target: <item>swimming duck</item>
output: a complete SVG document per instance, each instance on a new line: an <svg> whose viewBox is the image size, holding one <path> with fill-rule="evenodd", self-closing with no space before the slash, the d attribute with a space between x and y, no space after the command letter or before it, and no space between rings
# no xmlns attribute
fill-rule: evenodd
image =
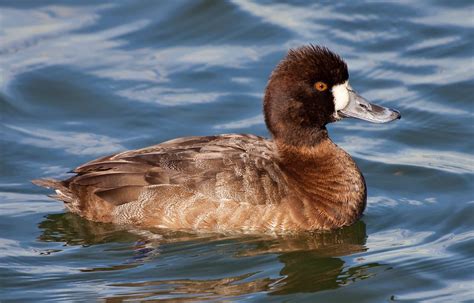
<svg viewBox="0 0 474 303"><path fill-rule="evenodd" d="M398 111L372 104L357 94L350 85L347 66L343 59L324 47L310 45L291 50L272 72L266 88L263 102L264 119L273 140L246 134L228 134L213 136L180 138L142 149L126 151L85 163L74 170L75 175L67 180L42 179L32 181L37 185L55 189L56 193L53 197L64 202L68 210L92 221L163 228L221 232L278 233L333 229L353 224L362 214L366 205L367 192L364 177L350 155L333 143L327 134L326 124L351 117L378 123L390 122L401 117Z"/></svg>

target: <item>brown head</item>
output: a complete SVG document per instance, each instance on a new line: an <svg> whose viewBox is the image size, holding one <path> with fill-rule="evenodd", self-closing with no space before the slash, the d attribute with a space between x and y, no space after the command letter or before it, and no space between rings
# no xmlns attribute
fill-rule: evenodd
<svg viewBox="0 0 474 303"><path fill-rule="evenodd" d="M394 110L371 104L356 93L349 84L349 74L347 66L343 59L326 48L310 45L291 50L275 69L272 73L265 92L264 103L265 122L274 139L287 145L300 146L314 146L327 136L325 124L337 121L345 117L353 117L376 123L384 123L400 118L400 114Z"/></svg>

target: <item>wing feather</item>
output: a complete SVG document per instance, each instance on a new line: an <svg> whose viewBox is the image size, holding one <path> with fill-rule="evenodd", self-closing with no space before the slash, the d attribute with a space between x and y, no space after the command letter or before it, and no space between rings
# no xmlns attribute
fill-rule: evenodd
<svg viewBox="0 0 474 303"><path fill-rule="evenodd" d="M95 160L80 166L73 171L78 174L65 182L69 189L80 199L81 192L93 193L98 197L115 205L119 205L136 200L139 195L149 187L168 184L179 185L213 200L231 199L235 201L255 204L272 203L278 203L285 194L284 186L280 186L284 175L275 161L277 157L272 142L260 137L249 135L232 135L180 138L142 149L128 151ZM77 189L88 187L87 191Z"/></svg>

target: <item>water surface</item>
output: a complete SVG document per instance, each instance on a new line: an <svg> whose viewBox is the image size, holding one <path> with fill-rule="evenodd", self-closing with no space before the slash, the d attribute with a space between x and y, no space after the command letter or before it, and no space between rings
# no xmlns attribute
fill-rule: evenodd
<svg viewBox="0 0 474 303"><path fill-rule="evenodd" d="M223 1L44 1L0 1L0 102L1 106L0 247L0 295L2 301L35 302L103 300L111 302L154 300L181 302L191 301L348 302L450 302L473 301L474 191L473 49L474 8L470 1L432 1L356 4L346 3L278 2L245 0ZM328 126L334 141L352 154L365 176L369 190L368 207L362 220L353 226L336 231L289 237L230 236L210 234L190 234L160 230L124 230L117 226L89 222L66 212L61 204L48 199L46 190L31 185L30 180L41 177L65 177L70 169L86 161L118 151L146 146L176 137L237 132L268 136L261 113L261 98L269 73L289 48L309 43L325 45L344 56L350 68L352 86L369 99L401 111L404 119L384 126L349 120Z"/></svg>

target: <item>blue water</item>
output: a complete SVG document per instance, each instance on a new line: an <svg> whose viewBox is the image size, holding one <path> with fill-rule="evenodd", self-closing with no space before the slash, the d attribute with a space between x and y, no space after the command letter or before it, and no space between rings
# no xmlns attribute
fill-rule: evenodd
<svg viewBox="0 0 474 303"><path fill-rule="evenodd" d="M194 301L345 302L474 302L474 253L474 120L473 116L474 74L474 7L471 1L429 1L378 3L314 3L307 1L278 2L246 0L216 1L43 1L0 1L0 103L1 107L0 246L0 297L2 302L104 301L111 302L154 300L178 302ZM237 132L268 136L261 114L261 99L269 73L289 48L309 43L325 45L343 56L349 65L352 86L368 99L401 111L403 119L383 126L350 119L328 126L332 139L352 155L366 177L369 197L365 215L359 223L342 230L290 237L227 236L212 234L189 234L160 230L125 230L118 226L89 222L66 212L61 204L47 198L48 191L30 184L30 180L41 177L65 177L70 169L86 161L121 150L143 147L175 137Z"/></svg>

